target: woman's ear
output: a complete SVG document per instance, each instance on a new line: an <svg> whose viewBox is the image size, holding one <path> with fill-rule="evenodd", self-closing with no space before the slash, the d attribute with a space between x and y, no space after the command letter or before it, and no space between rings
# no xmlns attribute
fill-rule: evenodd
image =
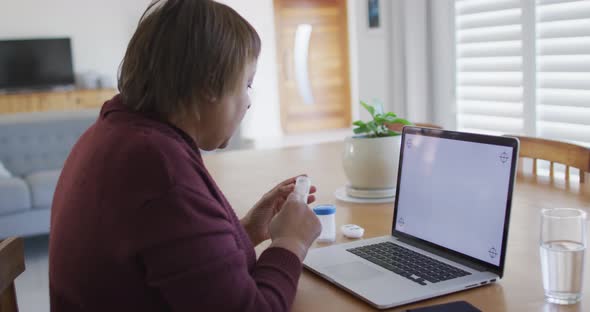
<svg viewBox="0 0 590 312"><path fill-rule="evenodd" d="M218 97L215 94L215 93L209 90L202 93L202 97L201 98L205 101L209 103L214 103L218 101Z"/></svg>

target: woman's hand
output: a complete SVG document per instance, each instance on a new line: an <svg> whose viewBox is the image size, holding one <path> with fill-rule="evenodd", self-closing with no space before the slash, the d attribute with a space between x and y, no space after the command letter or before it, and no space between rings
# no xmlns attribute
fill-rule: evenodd
<svg viewBox="0 0 590 312"><path fill-rule="evenodd" d="M241 221L252 242L255 246L264 241L270 238L269 225L274 216L281 210L287 198L294 190L297 176L286 180L280 183L262 197ZM310 189L310 193L307 202L309 204L315 201L315 196L311 194L316 193L316 187L312 186Z"/></svg>
<svg viewBox="0 0 590 312"><path fill-rule="evenodd" d="M296 255L302 263L305 258L308 250L313 242L319 235L321 231L321 224L318 218L315 214L302 200L300 196L295 193L291 193L287 198L281 210L272 220L269 227L272 242L270 247L275 247L287 249Z"/></svg>

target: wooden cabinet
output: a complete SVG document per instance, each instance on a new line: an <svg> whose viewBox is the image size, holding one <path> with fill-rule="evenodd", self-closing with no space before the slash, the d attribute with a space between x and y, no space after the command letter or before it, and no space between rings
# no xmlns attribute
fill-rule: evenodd
<svg viewBox="0 0 590 312"><path fill-rule="evenodd" d="M100 108L105 101L113 97L118 91L114 89L96 89L94 90L80 90L62 91L40 92L5 94L0 94L0 114L7 114L25 112L32 112L81 109L96 108Z"/></svg>

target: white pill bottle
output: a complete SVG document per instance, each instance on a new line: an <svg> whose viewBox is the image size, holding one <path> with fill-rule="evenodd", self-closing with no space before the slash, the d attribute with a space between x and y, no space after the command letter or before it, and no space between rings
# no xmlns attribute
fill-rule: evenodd
<svg viewBox="0 0 590 312"><path fill-rule="evenodd" d="M317 239L318 242L328 243L329 242L334 242L336 238L336 230L335 217L336 209L335 205L327 204L322 204L314 207L313 210L316 215L320 221L322 228L320 235Z"/></svg>

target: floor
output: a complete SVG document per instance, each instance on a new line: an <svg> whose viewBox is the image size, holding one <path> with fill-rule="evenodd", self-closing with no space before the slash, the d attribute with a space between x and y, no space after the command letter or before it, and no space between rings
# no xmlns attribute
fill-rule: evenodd
<svg viewBox="0 0 590 312"><path fill-rule="evenodd" d="M48 243L49 239L47 235L25 238L25 248L26 270L16 281L17 294L19 307L21 312L49 312L48 269ZM265 139L254 140L253 144L253 148L262 149L276 148L336 141L341 141L347 136L352 134L351 129L337 129L310 134L296 135L288 135L281 138Z"/></svg>
<svg viewBox="0 0 590 312"><path fill-rule="evenodd" d="M49 311L48 269L48 247L49 237L46 235L25 238L25 256L26 268L24 272L17 278L16 283L17 301L21 312L45 312Z"/></svg>

